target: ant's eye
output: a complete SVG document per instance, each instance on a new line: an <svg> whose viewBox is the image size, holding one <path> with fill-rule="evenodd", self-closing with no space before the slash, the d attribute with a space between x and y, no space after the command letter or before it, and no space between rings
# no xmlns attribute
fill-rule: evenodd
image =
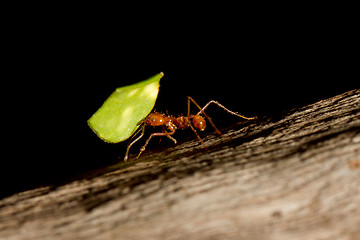
<svg viewBox="0 0 360 240"><path fill-rule="evenodd" d="M152 118L151 121L154 122L157 120L154 118Z"/></svg>

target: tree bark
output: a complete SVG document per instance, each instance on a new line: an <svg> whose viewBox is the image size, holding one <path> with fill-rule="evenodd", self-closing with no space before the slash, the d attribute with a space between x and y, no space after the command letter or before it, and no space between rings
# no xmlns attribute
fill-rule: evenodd
<svg viewBox="0 0 360 240"><path fill-rule="evenodd" d="M212 133L203 139L210 151L205 151L195 138L167 149L155 149L146 151L139 160L118 164L59 186L47 186L15 194L0 201L0 239L278 239L359 239L360 232L360 90L355 90L288 112L279 120L266 118L240 123L226 131L223 139Z"/></svg>

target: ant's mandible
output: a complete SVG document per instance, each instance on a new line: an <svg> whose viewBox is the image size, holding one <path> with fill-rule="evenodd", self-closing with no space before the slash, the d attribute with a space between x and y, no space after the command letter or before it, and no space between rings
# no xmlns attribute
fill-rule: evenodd
<svg viewBox="0 0 360 240"><path fill-rule="evenodd" d="M194 99L188 96L187 103L187 116L182 116L174 117L168 114L164 114L157 112L150 113L146 118L138 124L143 126L133 135L127 147L127 150L123 161L127 161L130 149L132 145L144 136L145 128L147 125L156 127L158 126L162 126L162 132L156 132L151 134L141 149L137 157L138 159L142 153L146 148L150 141L154 136L159 136L161 137L166 136L176 144L178 142L172 136L177 129L183 129L190 128L195 134L202 145L203 145L206 150L207 148L199 135L196 130L204 131L206 127L205 117L219 135L222 136L221 132L215 125L210 118L205 112L205 110L211 103L215 104L231 114L247 120L251 120L257 118L255 117L249 118L232 111L231 111L218 102L213 100L209 101L202 109L198 103L196 103ZM190 114L190 104L192 103L200 110L196 115ZM140 136L135 139L133 138L140 133L141 132Z"/></svg>

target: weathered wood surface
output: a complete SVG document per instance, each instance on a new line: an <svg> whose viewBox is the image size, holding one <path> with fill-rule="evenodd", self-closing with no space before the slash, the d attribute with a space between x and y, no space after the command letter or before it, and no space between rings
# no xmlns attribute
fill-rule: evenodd
<svg viewBox="0 0 360 240"><path fill-rule="evenodd" d="M147 151L140 160L127 165L121 164L105 169L100 173L56 187L44 187L15 194L0 201L0 239L278 239L360 239L360 90L354 90L290 112L280 120L263 119L238 125L228 131L224 139L209 134L204 140L209 147L209 152L204 151L195 139L180 144L173 148Z"/></svg>

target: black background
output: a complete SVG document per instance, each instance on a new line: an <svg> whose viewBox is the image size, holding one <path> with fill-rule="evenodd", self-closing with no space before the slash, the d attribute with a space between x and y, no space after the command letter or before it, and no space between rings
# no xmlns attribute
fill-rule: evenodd
<svg viewBox="0 0 360 240"><path fill-rule="evenodd" d="M202 105L212 99L217 100L230 109L248 116L262 116L279 117L283 111L308 104L358 87L358 40L351 24L353 20L350 13L347 17L315 12L261 15L255 8L250 14L243 14L247 11L225 13L220 16L213 13L201 15L196 11L180 11L173 17L171 12L160 14L155 22L151 13L139 20L135 16L120 18L118 13L104 18L91 14L79 16L75 14L70 18L61 14L52 17L51 13L20 20L8 36L9 43L5 46L9 52L6 66L11 74L8 80L11 84L3 87L3 94L10 94L5 103L7 120L12 127L5 126L5 131L10 130L6 138L9 154L4 154L2 172L4 179L1 195L5 195L36 186L57 183L69 177L119 161L116 157L123 156L126 142L114 145L102 142L89 128L86 122L115 88L140 81L160 72L164 72L156 107L160 111L167 110L174 115L186 112L186 96L191 96ZM237 121L214 106L209 113L220 128ZM171 147L171 142L162 141L162 145Z"/></svg>

